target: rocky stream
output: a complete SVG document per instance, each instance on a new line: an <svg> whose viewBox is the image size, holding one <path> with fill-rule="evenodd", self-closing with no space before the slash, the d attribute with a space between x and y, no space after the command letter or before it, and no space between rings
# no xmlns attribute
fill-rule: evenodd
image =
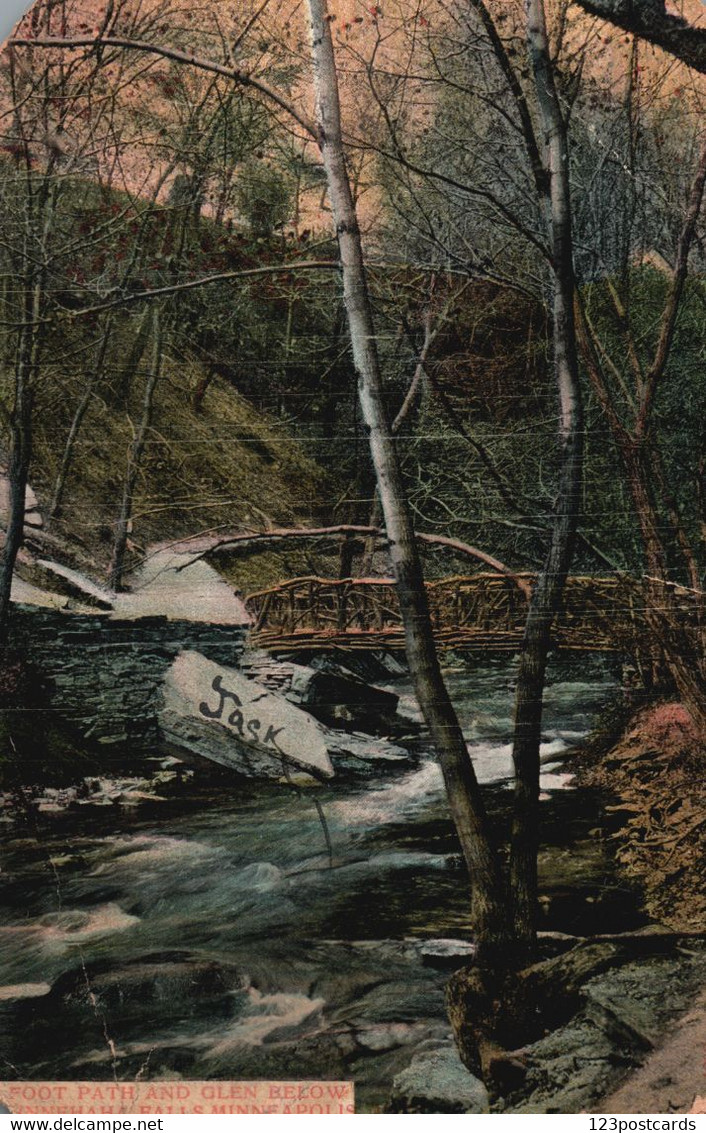
<svg viewBox="0 0 706 1133"><path fill-rule="evenodd" d="M222 769L188 766L158 751L131 774L5 796L0 939L0 1053L6 1078L69 1080L308 1078L355 1079L358 1112L400 1108L445 1112L483 1111L489 1104L484 1088L462 1067L452 1045L443 992L449 972L473 952L466 882L437 767L422 733L406 740L407 766L317 786L243 780ZM616 691L618 674L603 660L557 662L547 690L542 795L543 845L540 861L543 929L565 933L622 932L644 924L639 894L618 881L607 845L605 797L574 789L561 759L588 734L596 713ZM495 1107L571 1113L584 1108L639 1059L662 1024L685 1004L705 966L698 949L675 966L662 958L650 962L649 980L639 963L598 979L579 1018L561 1035L546 1036L544 1056L532 1060L523 1096L497 1101ZM447 673L476 767L497 824L508 823L513 670L510 662L458 664ZM407 680L387 674L387 687L397 694L411 730L417 711ZM635 1001L631 1021L607 1025L616 993Z"/></svg>

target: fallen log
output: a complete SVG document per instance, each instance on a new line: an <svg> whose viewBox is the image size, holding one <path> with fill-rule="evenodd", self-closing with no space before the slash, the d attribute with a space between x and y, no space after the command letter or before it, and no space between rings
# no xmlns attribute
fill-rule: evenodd
<svg viewBox="0 0 706 1133"><path fill-rule="evenodd" d="M261 545L280 542L306 541L314 539L363 536L377 538L385 541L385 532L378 527L363 525L341 524L317 528L274 529L268 532L246 533L218 540L185 563L175 568L177 572L210 555L228 553L237 554ZM493 556L460 540L417 531L416 538L425 545L441 547L483 563L514 582L527 598L531 592L532 582L520 572L515 571Z"/></svg>

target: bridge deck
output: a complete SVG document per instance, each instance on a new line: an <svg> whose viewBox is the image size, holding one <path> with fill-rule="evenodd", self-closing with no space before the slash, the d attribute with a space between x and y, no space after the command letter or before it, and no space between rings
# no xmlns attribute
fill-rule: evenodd
<svg viewBox="0 0 706 1133"><path fill-rule="evenodd" d="M405 644L403 631L390 628L377 631L314 631L300 630L288 634L275 631L253 631L251 638L253 645L271 652L294 652L300 650L376 650L389 651L402 650ZM435 630L435 640L440 648L485 653L491 652L516 653L520 647L523 635L522 631L490 634L469 629L460 631L446 630ZM599 644L561 639L561 635L555 635L554 646L562 651L593 652L621 652L620 645L606 642Z"/></svg>

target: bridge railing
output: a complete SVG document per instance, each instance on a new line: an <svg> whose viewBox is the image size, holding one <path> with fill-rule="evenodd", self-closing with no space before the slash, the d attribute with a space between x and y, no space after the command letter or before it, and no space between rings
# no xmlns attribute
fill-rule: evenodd
<svg viewBox="0 0 706 1133"><path fill-rule="evenodd" d="M263 645L286 647L309 644L354 647L396 646L403 644L402 621L393 579L329 579L310 576L290 580L250 595L246 602L255 621L252 636ZM520 583L534 580L534 576L525 572L515 578L494 573L480 573L470 576L456 576L426 583L433 628L438 642L449 647L501 649L516 649L522 638L528 602L527 588ZM565 649L630 651L636 647L643 627L640 612L645 600L640 583L624 575L609 578L573 577L567 581L562 605L554 630L555 645Z"/></svg>
<svg viewBox="0 0 706 1133"><path fill-rule="evenodd" d="M311 576L289 580L279 585L250 595L247 600L247 608L256 620L252 631L256 634L268 629L287 634L295 634L310 630L321 632L350 633L364 633L400 627L401 619L394 581L389 579L335 580Z"/></svg>

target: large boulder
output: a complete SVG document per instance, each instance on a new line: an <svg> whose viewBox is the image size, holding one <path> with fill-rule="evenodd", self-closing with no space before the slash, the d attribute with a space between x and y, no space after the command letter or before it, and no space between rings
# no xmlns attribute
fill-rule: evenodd
<svg viewBox="0 0 706 1133"><path fill-rule="evenodd" d="M281 780L296 779L303 773L319 781L341 774L363 777L402 770L414 765L416 760L407 749L384 739L358 732L331 730L281 692L274 692L258 680L248 679L239 671L219 665L192 651L185 651L179 655L166 675L159 721L163 742L182 756L184 752L224 765L247 777Z"/></svg>
<svg viewBox="0 0 706 1133"><path fill-rule="evenodd" d="M119 1020L125 1024L148 1018L152 1024L159 1015L171 1020L200 1015L210 1018L214 1015L229 1017L235 1012L233 992L243 988L242 977L236 968L211 958L185 952L171 951L138 957L117 966L107 961L94 961L61 975L52 987L49 998L58 1011L77 1014L83 1022L87 1016L103 1013L115 1023Z"/></svg>
<svg viewBox="0 0 706 1133"><path fill-rule="evenodd" d="M390 680L405 676L409 673L402 653L394 654L378 650L367 650L354 651L339 649L328 649L324 651L303 650L287 654L287 660L306 666L326 671L347 672L368 683L378 683L387 684Z"/></svg>
<svg viewBox="0 0 706 1133"><path fill-rule="evenodd" d="M333 727L353 730L360 729L370 732L386 731L394 721L399 697L394 693L366 683L351 674L321 670L302 666L292 666L292 680L286 696L289 700L302 706L323 722Z"/></svg>
<svg viewBox="0 0 706 1133"><path fill-rule="evenodd" d="M387 734L399 727L401 722L397 714L399 698L396 693L369 683L339 663L315 656L307 666L289 659L275 660L264 652L250 653L245 659L244 667L249 676L301 707L329 727L372 734Z"/></svg>
<svg viewBox="0 0 706 1133"><path fill-rule="evenodd" d="M319 780L332 778L334 771L321 725L306 713L235 670L215 663L193 650L180 653L166 674L163 686L163 703L159 717L162 736L167 745L191 752L230 768L246 776L276 779L303 772Z"/></svg>

